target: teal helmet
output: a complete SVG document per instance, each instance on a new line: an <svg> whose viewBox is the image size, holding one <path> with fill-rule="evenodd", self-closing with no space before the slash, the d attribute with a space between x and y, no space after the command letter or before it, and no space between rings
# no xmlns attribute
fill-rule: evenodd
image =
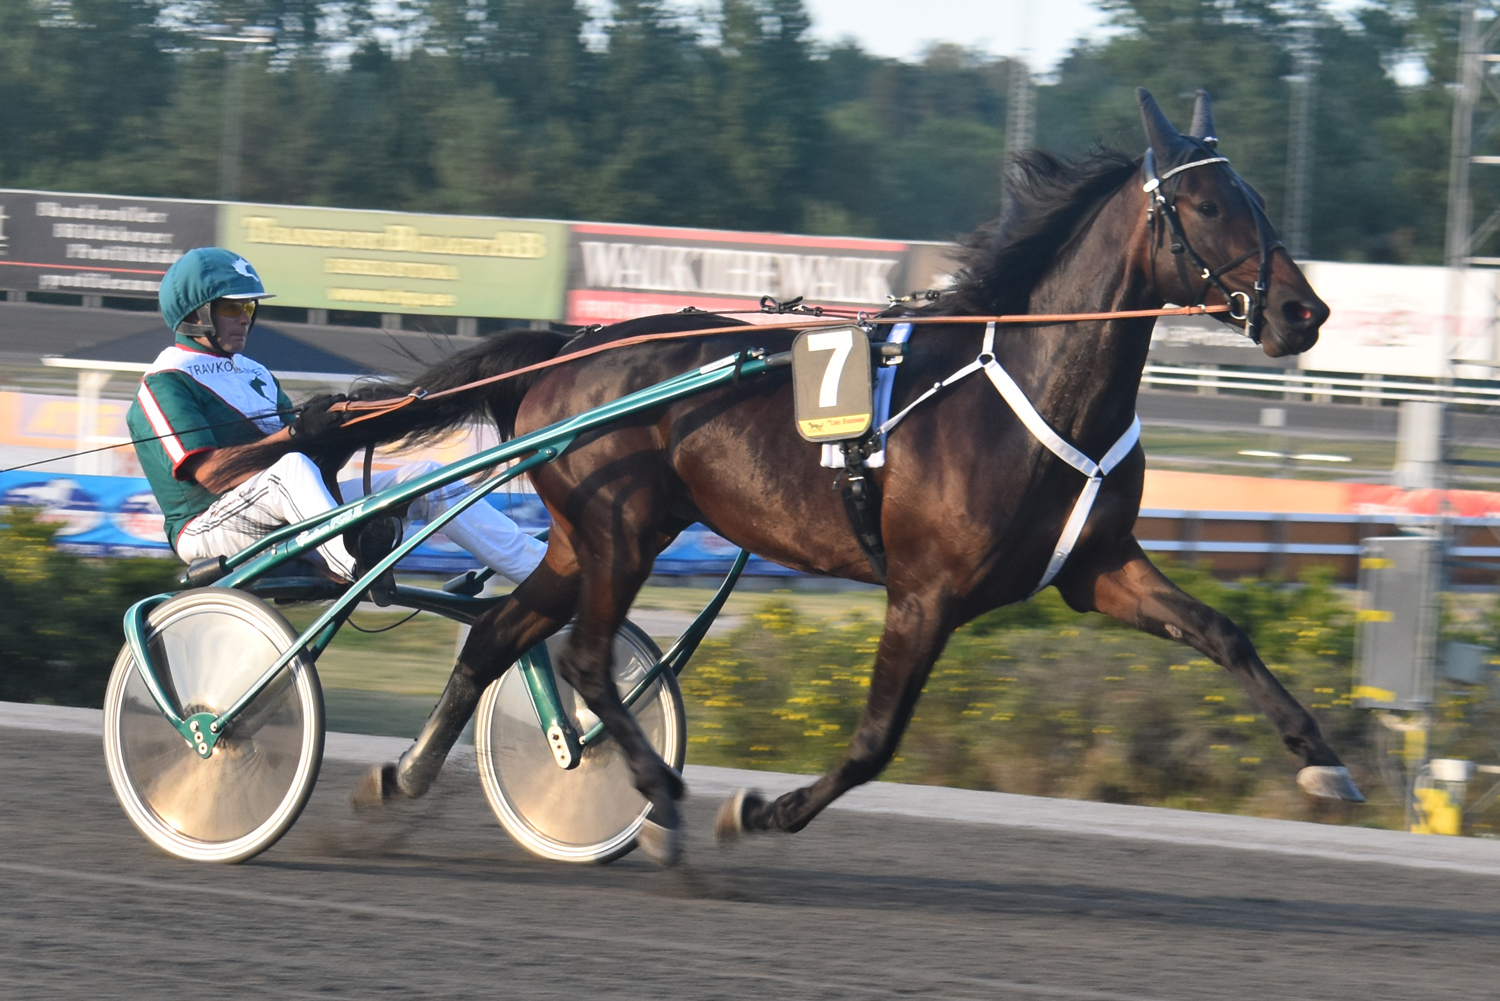
<svg viewBox="0 0 1500 1001"><path fill-rule="evenodd" d="M192 249L173 264L165 274L159 290L159 307L170 330L191 337L206 337L215 340L209 306L214 300L222 298L253 301L272 297L265 289L253 266L237 253L217 246Z"/></svg>

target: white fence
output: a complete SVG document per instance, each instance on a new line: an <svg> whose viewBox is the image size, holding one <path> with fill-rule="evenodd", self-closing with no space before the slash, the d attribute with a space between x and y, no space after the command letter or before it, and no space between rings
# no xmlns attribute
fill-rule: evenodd
<svg viewBox="0 0 1500 1001"><path fill-rule="evenodd" d="M1442 385L1435 381L1416 381L1381 375L1341 376L1301 372L1247 371L1231 370L1216 366L1178 366L1147 363L1141 384L1148 388L1183 387L1210 394L1223 390L1252 391L1270 393L1287 400L1309 399L1315 402L1332 402L1336 400L1354 400L1367 405L1378 406L1385 402L1424 401L1483 407L1500 407L1500 383Z"/></svg>

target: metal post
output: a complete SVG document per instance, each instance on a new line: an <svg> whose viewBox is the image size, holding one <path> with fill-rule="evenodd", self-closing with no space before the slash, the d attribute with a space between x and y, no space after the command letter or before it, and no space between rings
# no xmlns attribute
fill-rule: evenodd
<svg viewBox="0 0 1500 1001"><path fill-rule="evenodd" d="M1002 182L1012 160L1035 145L1034 93L1029 61L1031 26L1031 0L1019 0L1015 8L1018 19L1015 35L1019 40L1019 52L1011 57L1005 128L1005 155L1002 161ZM1011 200L1008 188L1002 183L1001 211L1003 216L1009 212Z"/></svg>
<svg viewBox="0 0 1500 1001"><path fill-rule="evenodd" d="M1289 250L1295 258L1304 259L1310 256L1310 216L1315 140L1315 99L1318 59L1315 32L1316 5L1311 3L1296 31L1295 41L1297 72L1291 79L1291 111L1289 125L1286 226Z"/></svg>
<svg viewBox="0 0 1500 1001"><path fill-rule="evenodd" d="M1480 0L1463 0L1459 40L1458 88L1451 128L1450 175L1445 261L1448 267L1462 268L1472 249L1470 228L1472 219L1470 187L1470 170L1472 153L1472 118L1479 95L1482 69L1477 14Z"/></svg>
<svg viewBox="0 0 1500 1001"><path fill-rule="evenodd" d="M1445 254L1448 271L1447 322L1442 324L1439 366L1440 406L1447 408L1453 389L1453 356L1462 336L1470 265L1497 265L1500 259L1476 256L1500 228L1500 210L1494 211L1477 229L1473 226L1471 175L1472 165L1500 164L1500 156L1476 155L1474 117L1486 89L1487 76L1500 55L1487 52L1495 45L1500 29L1496 0L1462 0L1458 49L1458 84L1451 130L1450 183ZM1448 421L1443 422L1435 472L1439 491L1439 558L1433 576L1435 590L1447 585L1446 565L1452 530L1448 492L1451 479L1448 461L1450 450L1446 437ZM1479 138L1489 148L1495 130L1487 125ZM1490 334L1493 338L1493 309L1489 313ZM1480 12L1488 15L1481 24Z"/></svg>
<svg viewBox="0 0 1500 1001"><path fill-rule="evenodd" d="M223 116L219 172L219 195L222 200L233 201L239 198L242 149L245 48L273 46L278 30L272 27L244 26L242 21L235 20L228 25L213 25L206 28L200 37L207 41L227 43L230 47L225 50L226 67L222 106Z"/></svg>
<svg viewBox="0 0 1500 1001"><path fill-rule="evenodd" d="M1411 727L1404 732L1403 758L1405 769L1405 830L1412 831L1421 821L1416 793L1418 781L1428 760L1429 746L1430 715L1424 712L1414 716Z"/></svg>
<svg viewBox="0 0 1500 1001"><path fill-rule="evenodd" d="M101 444L99 430L99 406L102 389L112 378L113 372L80 370L77 377L77 389L75 435L75 451L83 452L96 448ZM79 475L104 475L107 471L104 464L114 462L106 453L80 455L74 459L74 472Z"/></svg>
<svg viewBox="0 0 1500 1001"><path fill-rule="evenodd" d="M223 118L219 172L219 198L225 201L238 201L242 147L242 137L244 58L243 50L236 46L225 51L226 65L223 104Z"/></svg>
<svg viewBox="0 0 1500 1001"><path fill-rule="evenodd" d="M1031 72L1023 55L1011 58L1006 117L1006 144L1003 171L1019 155L1033 146L1035 141L1035 126L1033 104L1034 97ZM1002 212L1008 211L1010 199L1009 190L1002 188Z"/></svg>

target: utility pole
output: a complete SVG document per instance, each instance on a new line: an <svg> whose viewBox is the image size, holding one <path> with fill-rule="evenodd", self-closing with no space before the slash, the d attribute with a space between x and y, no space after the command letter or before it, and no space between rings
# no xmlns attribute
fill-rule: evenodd
<svg viewBox="0 0 1500 1001"><path fill-rule="evenodd" d="M1482 254L1500 228L1500 207L1476 227L1473 220L1472 167L1500 165L1500 156L1484 152L1498 149L1495 140L1500 118L1500 76L1495 71L1500 62L1500 0L1464 0L1461 11L1457 89L1451 130L1450 179L1444 265L1451 269L1447 310L1450 322L1446 325L1441 366L1442 382L1451 383L1453 351L1458 347L1468 273L1472 267L1500 268L1500 256ZM1498 355L1491 324L1489 352L1492 360ZM1476 131L1476 118L1483 123Z"/></svg>
<svg viewBox="0 0 1500 1001"><path fill-rule="evenodd" d="M1286 227L1289 251L1294 258L1305 259L1311 255L1310 222L1315 136L1317 73L1320 62L1315 35L1319 13L1316 0L1309 0L1296 20L1293 48L1297 72L1290 78L1291 91L1287 175Z"/></svg>
<svg viewBox="0 0 1500 1001"><path fill-rule="evenodd" d="M1020 20L1017 33L1021 43L1019 52L1010 58L1005 128L1005 153L1002 163L1002 216L1009 211L1011 199L1008 188L1004 184L1010 165L1016 157L1035 146L1034 87L1029 63L1031 20L1030 0L1016 0Z"/></svg>
<svg viewBox="0 0 1500 1001"><path fill-rule="evenodd" d="M1441 323L1437 372L1442 390L1436 403L1402 403L1400 448L1407 459L1407 475L1418 473L1438 489L1439 516L1425 543L1417 539L1365 540L1366 547L1383 542L1431 549L1425 568L1413 568L1411 596L1429 625L1413 633L1416 687L1430 704L1434 671L1425 665L1439 665L1437 617L1440 594L1446 589L1453 528L1448 492L1453 457L1449 448L1447 410L1453 384L1455 351L1462 341L1471 268L1500 265L1500 257L1478 256L1500 227L1500 209L1474 228L1471 168L1477 165L1500 165L1500 156L1476 154L1476 145L1487 149L1495 132L1497 91L1490 71L1500 60L1500 54L1492 51L1500 34L1500 0L1463 0L1460 22L1458 76L1451 135L1449 196L1445 254L1448 277L1446 322ZM1420 706L1420 696L1412 705L1415 711L1380 714L1383 724L1403 733L1407 779L1406 795L1408 829L1420 814L1415 796L1417 777L1428 769L1431 711ZM1487 92L1489 96L1485 126L1476 134L1474 121ZM1369 565L1393 565L1399 561L1376 560ZM1493 301L1488 311L1493 334Z"/></svg>
<svg viewBox="0 0 1500 1001"><path fill-rule="evenodd" d="M1005 129L1005 161L1007 165L1020 154L1035 145L1034 91L1030 69L1023 55L1011 58ZM1008 209L1009 194L1005 195L1006 208Z"/></svg>
<svg viewBox="0 0 1500 1001"><path fill-rule="evenodd" d="M1473 148L1473 119L1486 69L1482 42L1493 32L1481 34L1478 21L1479 7L1490 5L1484 0L1464 0L1461 13L1457 90L1451 127L1450 178L1445 255L1445 265L1459 269L1469 266L1469 258L1478 245L1494 231L1497 219L1494 215L1476 232L1472 230L1472 205L1470 185L1470 169L1475 160ZM1500 162L1500 158L1483 157L1480 161Z"/></svg>
<svg viewBox="0 0 1500 1001"><path fill-rule="evenodd" d="M1442 325L1439 369L1445 398L1453 385L1455 355L1461 347L1469 357L1477 353L1465 344L1467 302L1478 268L1493 269L1500 266L1500 256L1495 256L1493 238L1500 229L1500 208L1494 209L1480 225L1474 226L1473 168L1500 165L1500 145L1496 141L1500 115L1500 29L1500 0L1462 0L1456 90L1451 132L1449 198L1444 262L1448 269L1447 322ZM1486 334L1488 362L1500 355L1500 345L1495 345L1495 272L1486 274L1492 298L1481 314L1488 318ZM1440 464L1442 487L1447 487L1449 456L1445 447ZM1491 247L1489 257L1482 252Z"/></svg>
<svg viewBox="0 0 1500 1001"><path fill-rule="evenodd" d="M236 201L239 196L242 153L244 69L246 49L273 46L278 30L272 27L246 26L240 21L232 21L227 25L209 25L200 36L203 40L224 43L230 46L225 52L226 61L219 171L219 198L225 201Z"/></svg>

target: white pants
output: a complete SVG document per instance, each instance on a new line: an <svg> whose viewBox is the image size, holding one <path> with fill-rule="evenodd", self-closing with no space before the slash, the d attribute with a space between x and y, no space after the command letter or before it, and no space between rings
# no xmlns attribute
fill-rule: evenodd
<svg viewBox="0 0 1500 1001"><path fill-rule="evenodd" d="M328 511L338 506L325 486L319 469L305 454L293 452L283 457L273 465L218 498L215 503L185 526L177 541L177 552L184 561L235 554L276 529ZM524 580L539 563L547 547L524 533L512 520L481 500L448 522L442 532L477 559L515 583ZM428 492L410 503L409 519L431 521L470 492L461 481ZM417 478L440 467L436 462L423 462L373 474L372 489L377 491ZM338 536L318 548L331 569L347 578L354 579L354 560ZM362 481L340 482L340 490L348 501L364 495Z"/></svg>

